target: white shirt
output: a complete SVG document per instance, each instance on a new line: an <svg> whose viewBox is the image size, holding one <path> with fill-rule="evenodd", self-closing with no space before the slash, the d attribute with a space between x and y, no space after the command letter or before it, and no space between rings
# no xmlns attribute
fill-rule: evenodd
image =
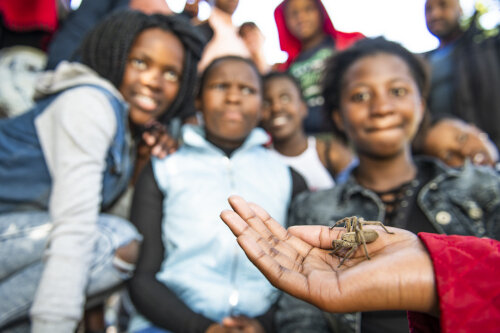
<svg viewBox="0 0 500 333"><path fill-rule="evenodd" d="M303 176L309 189L313 191L321 189L325 189L333 187L335 184L334 180L319 158L316 147L316 139L312 136L308 138L308 146L304 152L297 156L285 156L273 149L272 151L284 161L288 165Z"/></svg>

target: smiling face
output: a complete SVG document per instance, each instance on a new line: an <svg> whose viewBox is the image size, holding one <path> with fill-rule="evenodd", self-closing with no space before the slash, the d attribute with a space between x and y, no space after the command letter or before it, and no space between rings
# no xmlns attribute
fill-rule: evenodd
<svg viewBox="0 0 500 333"><path fill-rule="evenodd" d="M229 60L221 60L213 66L208 66L208 72L201 88L201 93L196 101L197 108L203 112L204 121L207 139L219 147L228 148L236 148L241 145L253 128L255 128L260 120L262 103L261 86L258 71L243 60L231 59Z"/></svg>
<svg viewBox="0 0 500 333"><path fill-rule="evenodd" d="M280 141L285 140L291 137L299 131L303 131L303 121L307 114L307 106L301 97L298 87L289 78L283 77L276 77L267 80L264 85L264 99L262 119L263 126L271 135L274 141Z"/></svg>
<svg viewBox="0 0 500 333"><path fill-rule="evenodd" d="M425 104L421 94L406 62L396 55L384 53L378 53L373 55L365 56L354 62L346 71L343 78L340 99L340 110L334 110L332 117L336 124L347 136L359 155L363 154L378 158L390 157L402 153L409 153L411 141L415 135L423 116Z"/></svg>
<svg viewBox="0 0 500 333"><path fill-rule="evenodd" d="M122 81L119 90L130 106L129 113L130 120L137 125L145 125L161 116L171 104L177 95L180 85L184 59L184 48L180 40L172 33L156 28L150 28L139 34L132 46L126 64Z"/></svg>
<svg viewBox="0 0 500 333"><path fill-rule="evenodd" d="M322 32L321 23L322 25L323 19L321 13L317 5L315 0L290 0L286 3L285 12L286 24L291 34L301 41L310 40Z"/></svg>
<svg viewBox="0 0 500 333"><path fill-rule="evenodd" d="M450 40L460 32L460 27L459 22L462 15L462 10L459 3L459 0L427 0L425 6L425 14L426 24L429 31L430 32L439 39L445 41Z"/></svg>

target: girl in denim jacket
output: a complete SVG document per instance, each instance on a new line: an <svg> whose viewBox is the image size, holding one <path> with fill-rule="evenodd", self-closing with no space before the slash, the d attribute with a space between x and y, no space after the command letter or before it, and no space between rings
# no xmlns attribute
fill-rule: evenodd
<svg viewBox="0 0 500 333"><path fill-rule="evenodd" d="M325 107L333 121L335 132L340 137L344 137L352 146L359 159L359 165L353 169L347 182L332 189L299 196L293 204L289 224L314 224L331 225L343 217L356 215L369 220L381 220L387 225L406 229L415 233L424 232L470 235L500 239L500 178L491 168L478 166L467 163L460 169L453 169L430 157L414 158L410 146L426 114L425 100L428 90L428 75L425 67L418 58L399 45L381 38L360 40L351 48L331 58L328 65L323 87ZM329 332L338 330L343 332L366 331L400 332L409 330L406 313L393 311L350 314L337 314L325 313L314 307L286 294L281 300L277 316L278 324L281 332Z"/></svg>

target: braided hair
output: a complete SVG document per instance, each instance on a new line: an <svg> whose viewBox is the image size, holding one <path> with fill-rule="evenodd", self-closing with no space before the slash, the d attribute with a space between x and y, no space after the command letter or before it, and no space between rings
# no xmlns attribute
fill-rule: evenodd
<svg viewBox="0 0 500 333"><path fill-rule="evenodd" d="M81 54L82 63L93 69L102 77L108 80L117 88L121 85L129 52L135 40L144 29L159 28L165 31L170 31L179 38L185 49L184 68L178 94L167 111L158 120L166 125L174 116L180 116L184 113L194 111L193 99L194 95L194 85L197 75L197 65L206 42L203 38L191 24L188 19L180 15L167 15L158 14L148 15L141 12L129 9L123 9L114 12L88 33L79 50Z"/></svg>

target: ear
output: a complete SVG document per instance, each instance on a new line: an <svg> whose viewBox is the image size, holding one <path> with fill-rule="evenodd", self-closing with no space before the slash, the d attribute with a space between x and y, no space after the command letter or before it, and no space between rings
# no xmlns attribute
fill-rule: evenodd
<svg viewBox="0 0 500 333"><path fill-rule="evenodd" d="M199 111L203 110L202 109L201 101L200 98L196 97L194 102L196 110Z"/></svg>
<svg viewBox="0 0 500 333"><path fill-rule="evenodd" d="M420 116L419 123L419 127L422 122L424 118L424 117L427 107L426 101L422 98L421 97L420 104L420 113L419 118Z"/></svg>
<svg viewBox="0 0 500 333"><path fill-rule="evenodd" d="M305 101L301 101L299 105L298 112L302 119L305 119L307 117L308 113L308 107Z"/></svg>
<svg viewBox="0 0 500 333"><path fill-rule="evenodd" d="M339 110L333 110L331 114L331 117L334 123L339 130L345 133L345 128L342 116Z"/></svg>

